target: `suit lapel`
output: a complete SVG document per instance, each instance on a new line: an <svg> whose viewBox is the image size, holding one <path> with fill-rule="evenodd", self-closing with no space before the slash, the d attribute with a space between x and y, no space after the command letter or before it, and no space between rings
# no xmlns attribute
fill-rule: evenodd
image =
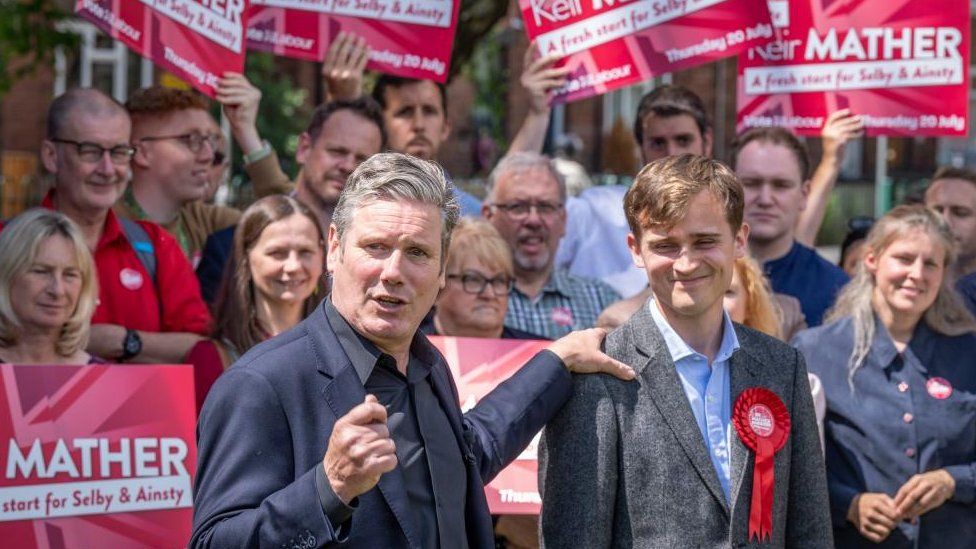
<svg viewBox="0 0 976 549"><path fill-rule="evenodd" d="M730 473L731 477L730 498L733 509L737 508L743 483L750 479L754 463L753 453L744 445L733 426L730 435ZM746 389L763 385L757 375L760 370L759 365L747 351L741 348L732 355L730 362L730 403L733 408L740 394ZM746 501L744 509L749 509L749 502Z"/></svg>
<svg viewBox="0 0 976 549"><path fill-rule="evenodd" d="M656 406L691 462L702 481L728 515L729 507L713 464L709 456L702 433L694 416L670 354L646 304L629 322L632 340L643 355L643 363L638 365L637 370L641 383L647 390Z"/></svg>
<svg viewBox="0 0 976 549"><path fill-rule="evenodd" d="M314 314L321 314L323 322L312 325L307 324L307 332L318 362L318 370L325 378L321 393L337 419L345 415L354 407L364 401L366 394L363 384L330 327L323 311L320 307ZM402 469L398 466L393 470L381 476L377 485L381 494L401 528L411 547L421 547L420 538L415 530L409 506ZM322 330L317 325L324 325Z"/></svg>

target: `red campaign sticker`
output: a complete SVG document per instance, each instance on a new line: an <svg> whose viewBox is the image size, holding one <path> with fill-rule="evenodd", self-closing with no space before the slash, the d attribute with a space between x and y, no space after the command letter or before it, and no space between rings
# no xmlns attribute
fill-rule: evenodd
<svg viewBox="0 0 976 549"><path fill-rule="evenodd" d="M560 326L573 326L573 317L572 313L568 307L553 307L551 314L551 318L554 323Z"/></svg>
<svg viewBox="0 0 976 549"><path fill-rule="evenodd" d="M127 289L132 290L136 290L142 287L143 283L143 276L137 271L130 268L123 268L119 275L121 284Z"/></svg>
<svg viewBox="0 0 976 549"><path fill-rule="evenodd" d="M936 399L941 400L949 398L953 392L953 388L950 382L944 378L940 377L932 377L926 383L926 388L929 395Z"/></svg>

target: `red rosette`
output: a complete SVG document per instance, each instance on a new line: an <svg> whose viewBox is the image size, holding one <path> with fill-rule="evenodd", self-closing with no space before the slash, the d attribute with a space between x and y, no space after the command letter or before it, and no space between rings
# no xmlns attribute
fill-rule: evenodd
<svg viewBox="0 0 976 549"><path fill-rule="evenodd" d="M783 447L789 435L791 424L789 412L780 398L771 390L760 387L753 387L743 391L737 399L732 410L732 422L741 441L755 453L755 458L749 526L749 540L769 541L772 533L772 512L775 481L774 472L774 454Z"/></svg>

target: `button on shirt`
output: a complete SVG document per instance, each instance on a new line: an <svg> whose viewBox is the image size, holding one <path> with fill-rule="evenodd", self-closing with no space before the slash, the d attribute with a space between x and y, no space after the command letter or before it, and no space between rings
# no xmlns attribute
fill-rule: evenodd
<svg viewBox="0 0 976 549"><path fill-rule="evenodd" d="M709 365L707 357L695 351L672 329L654 300L648 302L653 319L661 333L674 363L681 383L701 432L727 501L730 496L730 438L731 420L729 360L740 346L728 313L723 313L723 333L721 343L713 363Z"/></svg>
<svg viewBox="0 0 976 549"><path fill-rule="evenodd" d="M467 477L459 445L447 417L433 389L431 363L435 357L420 355L422 350L412 346L406 376L400 373L392 356L381 352L376 346L354 331L329 301L325 306L326 316L340 344L356 371L368 394L373 394L388 411L388 427L396 448L398 468L402 470L408 499L423 549L468 547L464 517Z"/></svg>
<svg viewBox="0 0 976 549"><path fill-rule="evenodd" d="M804 355L810 372L819 376L824 385L828 408L825 425L827 478L837 547L876 547L845 520L853 497L862 492L881 492L893 497L913 475L944 468L956 481L955 495L941 506L921 516L918 522L902 521L880 546L885 547L972 547L976 538L976 353L976 337L971 334L952 337L934 332L923 321L919 323L906 349L899 354L885 326L876 320L876 331L868 355L853 377L853 390L848 382L848 362L853 344L853 322L847 317L822 327L800 333L792 341Z"/></svg>
<svg viewBox="0 0 976 549"><path fill-rule="evenodd" d="M555 269L538 295L531 298L516 288L512 289L509 296L509 305L504 322L506 326L555 340L575 330L592 328L602 310L612 303L620 299L620 295L611 287L602 281L575 276L563 269Z"/></svg>

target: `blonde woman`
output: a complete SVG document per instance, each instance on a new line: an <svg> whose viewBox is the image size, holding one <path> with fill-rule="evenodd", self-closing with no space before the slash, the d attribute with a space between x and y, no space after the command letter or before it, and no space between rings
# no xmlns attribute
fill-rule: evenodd
<svg viewBox="0 0 976 549"><path fill-rule="evenodd" d="M0 362L22 364L82 364L103 362L85 352L97 294L97 287L92 257L77 227L64 215L51 210L35 209L22 214L9 223L0 234Z"/></svg>
<svg viewBox="0 0 976 549"><path fill-rule="evenodd" d="M438 295L433 312L419 329L427 335L513 339L545 339L544 337L508 327L504 325L509 295L514 279L514 270L511 249L495 228L485 220L463 218L453 230L448 252L444 286Z"/></svg>
<svg viewBox="0 0 976 549"><path fill-rule="evenodd" d="M932 212L921 206L899 206L880 219L866 237L864 255L853 280L843 289L824 326L802 332L793 341L805 356L809 369L823 380L827 397L826 460L836 546L841 547L950 547L971 546L976 537L976 323L958 300L948 276L954 257L954 242L944 223Z"/></svg>

